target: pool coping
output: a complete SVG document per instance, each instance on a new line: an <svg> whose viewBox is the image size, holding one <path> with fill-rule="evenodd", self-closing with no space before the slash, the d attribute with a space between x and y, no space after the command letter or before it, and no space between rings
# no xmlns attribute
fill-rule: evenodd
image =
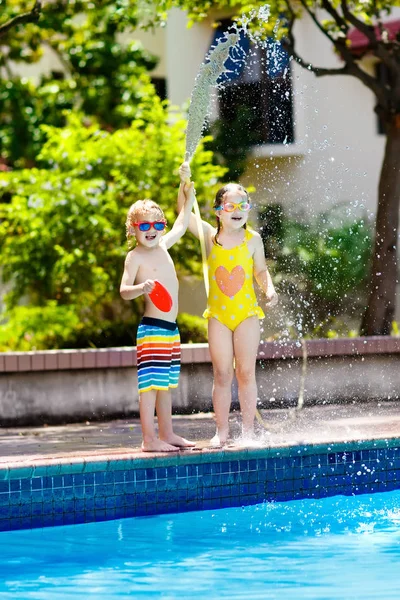
<svg viewBox="0 0 400 600"><path fill-rule="evenodd" d="M351 495L400 489L400 437L309 444L283 445L239 449L235 447L139 458L131 455L88 458L40 460L30 465L12 464L0 469L0 532L42 527L78 524L123 518L242 506L272 501L284 501L340 495Z"/></svg>
<svg viewBox="0 0 400 600"><path fill-rule="evenodd" d="M111 456L107 453L93 456L87 456L83 459L78 457L43 458L28 460L28 464L23 464L19 461L9 461L3 466L0 462L0 481L19 478L45 477L54 475L92 473L104 470L106 464L106 470L119 470L127 467L136 469L162 467L202 463L223 462L232 460L251 459L268 456L272 458L281 457L307 456L325 452L348 452L372 447L378 449L400 445L400 437L386 437L359 440L335 441L324 443L285 444L270 446L240 448L235 446L222 449L218 448L205 448L196 450L182 451L167 453L150 453L134 452L116 453Z"/></svg>

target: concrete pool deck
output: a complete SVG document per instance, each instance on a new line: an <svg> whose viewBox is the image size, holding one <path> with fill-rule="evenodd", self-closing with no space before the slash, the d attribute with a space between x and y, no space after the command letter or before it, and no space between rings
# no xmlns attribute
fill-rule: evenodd
<svg viewBox="0 0 400 600"><path fill-rule="evenodd" d="M82 461L88 462L124 458L136 459L163 457L167 454L143 453L140 449L141 435L139 419L134 418L100 422L91 422L52 426L9 428L0 428L0 469L6 469L38 465ZM272 448L299 445L310 445L367 440L400 438L400 406L398 402L385 401L357 404L312 406L306 407L298 414L288 409L274 409L262 411L262 417L269 431L257 424L258 434L257 444L249 447ZM197 442L195 449L178 453L183 454L221 452L209 447L209 441L215 431L212 413L201 413L193 415L177 415L173 416L175 432ZM232 438L226 449L239 450L248 447L236 441L239 431L238 413L231 413L231 424Z"/></svg>

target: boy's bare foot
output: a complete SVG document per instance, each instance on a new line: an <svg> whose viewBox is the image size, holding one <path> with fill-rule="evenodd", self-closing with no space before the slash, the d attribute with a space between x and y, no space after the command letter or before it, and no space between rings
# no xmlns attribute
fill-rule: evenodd
<svg viewBox="0 0 400 600"><path fill-rule="evenodd" d="M197 444L196 443L188 440L176 434L172 433L172 434L168 436L168 438L164 440L166 442L173 445L174 446L180 448L189 448L193 447Z"/></svg>
<svg viewBox="0 0 400 600"><path fill-rule="evenodd" d="M142 442L141 448L143 452L175 452L180 449L176 446L175 446L157 438L153 440L146 442Z"/></svg>

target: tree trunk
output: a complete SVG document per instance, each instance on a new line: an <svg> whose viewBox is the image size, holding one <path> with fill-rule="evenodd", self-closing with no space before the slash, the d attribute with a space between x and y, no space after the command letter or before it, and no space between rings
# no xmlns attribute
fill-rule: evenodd
<svg viewBox="0 0 400 600"><path fill-rule="evenodd" d="M397 247L399 216L400 190L400 115L396 115L389 125L387 133L387 138L379 185L378 206L377 210L374 249L370 282L368 304L361 325L361 334L370 336L390 334L395 311L396 293L396 285L398 280L397 265Z"/></svg>

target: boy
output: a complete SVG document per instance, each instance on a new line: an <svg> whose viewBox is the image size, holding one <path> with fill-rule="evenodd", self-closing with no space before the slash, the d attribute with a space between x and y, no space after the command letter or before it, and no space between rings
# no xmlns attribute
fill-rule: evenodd
<svg viewBox="0 0 400 600"><path fill-rule="evenodd" d="M130 207L126 222L127 238L136 237L136 247L127 253L120 289L120 293L123 299L132 300L144 294L145 300L145 311L137 332L137 356L140 417L143 437L142 450L146 452L169 452L184 448L191 447L196 444L174 434L172 426L172 405L170 388L177 388L180 369L180 340L176 320L178 309L178 281L174 265L167 250L186 233L195 197L193 185L181 183L179 194L185 195L185 202L171 230L163 236L166 223L162 209L152 200L139 200ZM157 281L168 290L173 304L167 312L161 310L154 305L149 296ZM157 413L159 438L156 434L154 422L154 414L155 408Z"/></svg>

